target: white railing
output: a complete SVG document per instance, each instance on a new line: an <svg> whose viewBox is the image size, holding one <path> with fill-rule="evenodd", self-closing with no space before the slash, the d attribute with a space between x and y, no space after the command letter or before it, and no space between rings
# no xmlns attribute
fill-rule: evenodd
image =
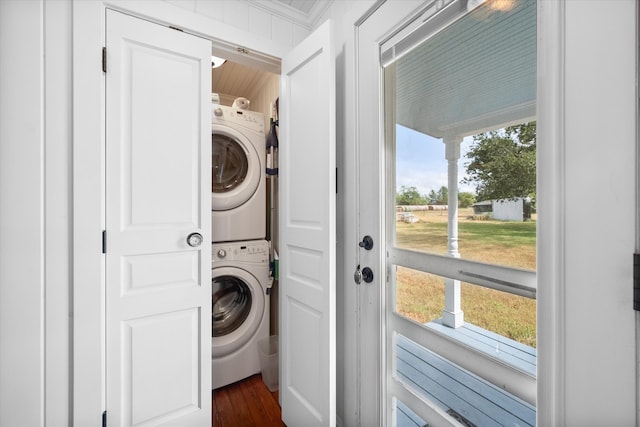
<svg viewBox="0 0 640 427"><path fill-rule="evenodd" d="M477 285L525 297L535 299L537 290L537 280L535 271L494 265L442 255L431 254L409 249L404 249L392 247L388 251L388 259L389 265L397 265L432 274Z"/></svg>
<svg viewBox="0 0 640 427"><path fill-rule="evenodd" d="M456 340L424 325L393 312L387 319L388 330L405 336L415 342L445 357L452 362L495 384L499 384L507 391L533 405L536 401L536 376L496 358L491 357L479 349ZM391 247L388 251L388 267L400 266L444 277L457 282L461 281L529 298L536 299L536 273L532 271L494 265L442 255L430 254L414 250ZM398 394L413 393L404 387L396 384ZM391 333L389 345L393 348L393 333ZM390 385L396 383L398 379L392 378ZM421 399L416 394L415 399ZM452 294L445 294L448 298ZM403 401L408 400L405 395Z"/></svg>

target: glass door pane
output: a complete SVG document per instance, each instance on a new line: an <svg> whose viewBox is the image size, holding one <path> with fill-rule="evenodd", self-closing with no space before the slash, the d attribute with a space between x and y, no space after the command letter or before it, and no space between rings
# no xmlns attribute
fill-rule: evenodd
<svg viewBox="0 0 640 427"><path fill-rule="evenodd" d="M383 44L381 56L384 64L387 203L387 246L390 250L387 266L387 343L389 424L420 425L430 421L417 413L458 420L466 425L535 425L536 325L535 279L536 261L536 1L524 0L495 0L482 2L471 10L462 9L462 2L453 2L396 41L397 50ZM491 366L501 366L499 374Z"/></svg>

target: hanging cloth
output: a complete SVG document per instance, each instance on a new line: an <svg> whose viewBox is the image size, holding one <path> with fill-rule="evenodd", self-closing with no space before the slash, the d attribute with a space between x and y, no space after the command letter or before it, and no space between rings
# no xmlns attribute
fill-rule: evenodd
<svg viewBox="0 0 640 427"><path fill-rule="evenodd" d="M277 153L278 147L278 136L277 132L278 122L278 99L276 99L274 111L272 111L272 116L270 120L270 128L266 143L267 155L267 163L266 174L272 176L278 175Z"/></svg>

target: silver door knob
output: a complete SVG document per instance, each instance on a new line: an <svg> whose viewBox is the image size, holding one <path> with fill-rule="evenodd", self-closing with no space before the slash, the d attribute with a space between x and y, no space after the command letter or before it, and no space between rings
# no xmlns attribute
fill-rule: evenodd
<svg viewBox="0 0 640 427"><path fill-rule="evenodd" d="M203 236L199 233L196 232L189 234L186 240L187 240L187 244L192 247L199 247L203 242Z"/></svg>

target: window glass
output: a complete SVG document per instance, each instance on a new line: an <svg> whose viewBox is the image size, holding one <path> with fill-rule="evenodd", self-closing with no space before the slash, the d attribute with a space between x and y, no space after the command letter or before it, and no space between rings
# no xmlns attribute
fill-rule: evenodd
<svg viewBox="0 0 640 427"><path fill-rule="evenodd" d="M395 271L396 309L397 313L417 322L425 324L441 317L445 301L445 278L404 267L398 266Z"/></svg>
<svg viewBox="0 0 640 427"><path fill-rule="evenodd" d="M471 324L535 348L537 344L536 339L536 300L463 282L461 282L461 309L464 314L464 321ZM418 323L425 324L433 322L439 323L445 308L445 287L447 278L400 266L395 267L395 311L399 314Z"/></svg>
<svg viewBox="0 0 640 427"><path fill-rule="evenodd" d="M536 270L536 236L537 216L535 204L536 178L535 121L464 138L460 143L460 157L455 163L457 170L458 201L455 224L451 224L448 181L449 163L445 158L445 142L397 124L396 130L396 206L395 243L398 247L438 254L456 252L449 245L449 231L452 226L457 228L457 252L462 258L494 264L531 270Z"/></svg>
<svg viewBox="0 0 640 427"><path fill-rule="evenodd" d="M419 400L407 398L411 395L430 402L464 425L536 425L536 412L529 382L537 374L535 277L536 263L536 121L537 1L525 0L461 1L427 2L419 15L382 44L380 57L384 70L384 88L386 185L387 323L387 357L390 373L388 377L396 424L422 425L433 421L421 419L416 413L426 414ZM483 359L490 364L474 363Z"/></svg>
<svg viewBox="0 0 640 427"><path fill-rule="evenodd" d="M384 73L388 151L390 155L387 178L394 218L390 221L392 245L399 248L530 271L536 271L536 1L513 0L509 1L486 1L439 31L423 30L426 36L410 47L392 61L387 61ZM534 300L466 283L457 284L464 321L534 347L536 343L536 305ZM446 302L445 289L453 280L397 266L395 272L395 307L398 313L421 323L435 322L440 318Z"/></svg>
<svg viewBox="0 0 640 427"><path fill-rule="evenodd" d="M398 246L439 254L446 254L499 265L536 270L536 131L535 112L536 76L536 1L488 1L415 46L384 70L390 100L394 126L395 180L391 185L396 190L396 242Z"/></svg>
<svg viewBox="0 0 640 427"><path fill-rule="evenodd" d="M248 169L248 159L241 145L234 139L224 134L214 133L212 137L212 193L226 193L235 189L242 184L247 175Z"/></svg>
<svg viewBox="0 0 640 427"><path fill-rule="evenodd" d="M212 278L212 337L218 337L223 336L231 333L238 329L244 322L250 313L252 304L252 297L250 288L243 280L237 277L229 275Z"/></svg>

